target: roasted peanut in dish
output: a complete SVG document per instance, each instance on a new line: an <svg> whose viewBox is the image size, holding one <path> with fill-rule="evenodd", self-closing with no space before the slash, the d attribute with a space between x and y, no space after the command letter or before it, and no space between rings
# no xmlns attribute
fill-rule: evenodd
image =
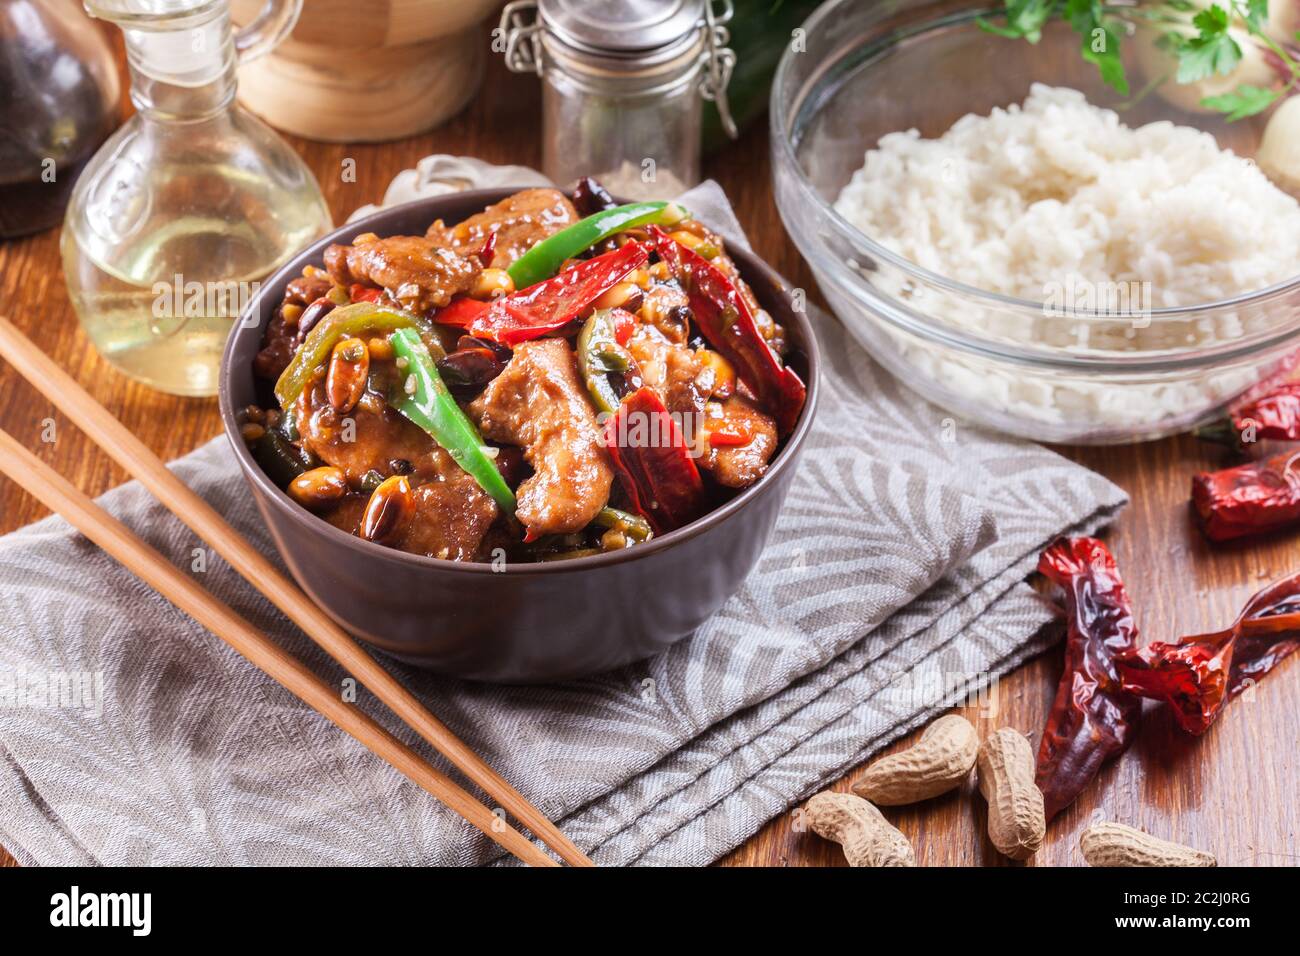
<svg viewBox="0 0 1300 956"><path fill-rule="evenodd" d="M614 205L597 184L587 182L574 193L581 209L556 189L531 189L515 194L458 224L433 223L424 236L363 236L325 250L323 269L309 266L290 286L267 328L253 371L272 388L277 407L248 409L243 434L265 471L300 504L346 532L401 550L451 560L551 560L624 549L683 526L760 479L802 412L806 390L786 361L785 333L757 301L716 234L672 202Z"/></svg>

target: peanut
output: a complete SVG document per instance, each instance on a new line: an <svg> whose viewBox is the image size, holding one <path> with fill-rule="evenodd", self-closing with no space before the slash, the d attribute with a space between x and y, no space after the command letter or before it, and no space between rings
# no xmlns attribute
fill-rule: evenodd
<svg viewBox="0 0 1300 956"><path fill-rule="evenodd" d="M402 475L394 475L384 480L373 492L363 515L360 535L367 540L383 543L396 539L405 529L414 515L416 506L412 488L408 479Z"/></svg>
<svg viewBox="0 0 1300 956"><path fill-rule="evenodd" d="M917 743L907 750L882 758L871 765L852 787L855 793L877 805L894 806L925 800L946 792L960 785L975 764L979 746L977 734L971 723L959 715L951 714L940 718L928 726Z"/></svg>
<svg viewBox="0 0 1300 956"><path fill-rule="evenodd" d="M827 791L811 797L805 808L811 829L821 837L840 844L851 867L915 867L912 847L904 835L888 823L878 809L869 802L851 794Z"/></svg>
<svg viewBox="0 0 1300 956"><path fill-rule="evenodd" d="M1212 854L1154 837L1142 831L1118 823L1102 823L1091 826L1083 832L1080 838L1080 848L1087 863L1095 867L1216 867L1218 862Z"/></svg>
<svg viewBox="0 0 1300 956"><path fill-rule="evenodd" d="M367 343L367 347L371 361L390 361L394 355L394 350L389 337L380 335L370 338Z"/></svg>
<svg viewBox="0 0 1300 956"><path fill-rule="evenodd" d="M505 270L494 268L486 268L477 276L469 293L470 297L479 300L492 300L509 294L515 291L513 279Z"/></svg>
<svg viewBox="0 0 1300 956"><path fill-rule="evenodd" d="M670 234L670 238L679 243L689 248L694 249L705 241L703 237L692 232L681 229Z"/></svg>
<svg viewBox="0 0 1300 956"><path fill-rule="evenodd" d="M265 435L266 429L262 424L249 421L240 426L241 437L248 443L254 443Z"/></svg>
<svg viewBox="0 0 1300 956"><path fill-rule="evenodd" d="M700 349L694 353L703 368L707 368L712 372L713 382L709 397L720 401L730 397L734 393L736 384L736 375L735 370L731 363L718 352L708 349Z"/></svg>
<svg viewBox="0 0 1300 956"><path fill-rule="evenodd" d="M323 466L306 471L294 478L287 487L288 495L303 506L314 510L336 503L348 493L349 488L344 474L339 468L331 466Z"/></svg>
<svg viewBox="0 0 1300 956"><path fill-rule="evenodd" d="M635 313L640 309L644 299L644 293L636 283L631 281L622 281L605 292L595 300L594 305L595 309L623 308L630 312Z"/></svg>
<svg viewBox="0 0 1300 956"><path fill-rule="evenodd" d="M354 408L365 392L370 364L369 352L365 343L357 338L345 338L334 346L329 364L326 382L326 394L331 407L340 414L345 414Z"/></svg>
<svg viewBox="0 0 1300 956"><path fill-rule="evenodd" d="M1012 859L1024 860L1037 851L1043 843L1046 827L1043 795L1035 783L1035 758L1025 735L1010 728L1001 728L984 741L978 752L978 779L980 791L988 802L988 833L991 841L998 851Z"/></svg>

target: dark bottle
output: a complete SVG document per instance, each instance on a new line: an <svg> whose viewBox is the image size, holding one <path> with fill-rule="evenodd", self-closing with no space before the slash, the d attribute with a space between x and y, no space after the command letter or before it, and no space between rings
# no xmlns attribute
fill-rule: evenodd
<svg viewBox="0 0 1300 956"><path fill-rule="evenodd" d="M0 237L10 238L58 225L78 174L118 123L119 79L111 50L99 28L70 0L0 0Z"/></svg>

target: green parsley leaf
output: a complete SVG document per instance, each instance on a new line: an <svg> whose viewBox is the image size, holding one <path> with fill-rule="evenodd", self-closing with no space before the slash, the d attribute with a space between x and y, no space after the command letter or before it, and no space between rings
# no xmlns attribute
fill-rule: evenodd
<svg viewBox="0 0 1300 956"><path fill-rule="evenodd" d="M1259 113L1293 88L1300 89L1300 63L1295 55L1273 41L1263 32L1269 16L1269 0L1223 0L1202 8L1203 0L1160 0L1148 4L1141 0L1132 5L1112 0L1003 0L1003 21L995 24L982 18L975 19L980 29L995 35L1038 43L1045 23L1054 18L1065 19L1081 39L1081 57L1096 66L1103 81L1126 96L1130 90L1120 53L1120 43L1130 25L1146 26L1159 33L1155 45L1177 58L1176 82L1184 85L1218 75L1230 75L1243 60L1243 51L1233 34L1251 33L1276 53L1293 76L1286 88L1275 91L1243 84L1231 93L1202 99L1203 105L1226 114L1230 121ZM1170 17L1170 13L1193 14L1189 22L1185 16ZM1300 43L1300 30L1295 31L1295 40ZM1186 26L1196 31L1189 36Z"/></svg>
<svg viewBox="0 0 1300 956"><path fill-rule="evenodd" d="M981 17L976 17L976 25L982 30L988 33L1010 39L1021 39L1023 36L1020 32L1014 29L996 24Z"/></svg>
<svg viewBox="0 0 1300 956"><path fill-rule="evenodd" d="M1178 48L1179 63L1176 79L1179 84L1191 83L1218 74L1229 75L1241 61L1242 53L1240 47L1228 32L1229 16L1223 8L1216 4L1197 13L1192 22L1199 30L1196 36L1186 39Z"/></svg>
<svg viewBox="0 0 1300 956"><path fill-rule="evenodd" d="M1268 0L1248 0L1245 20L1253 32L1258 33L1262 31L1269 15Z"/></svg>
<svg viewBox="0 0 1300 956"><path fill-rule="evenodd" d="M1197 27L1203 37L1226 33L1229 26L1230 17L1227 11L1216 2L1209 7L1199 11L1193 18L1193 25Z"/></svg>
<svg viewBox="0 0 1300 956"><path fill-rule="evenodd" d="M1226 119L1230 122L1260 113L1278 99L1282 91L1274 90L1243 84L1230 93L1204 98L1201 102L1204 107L1227 114Z"/></svg>
<svg viewBox="0 0 1300 956"><path fill-rule="evenodd" d="M1067 0L1065 14L1074 30L1080 35L1082 59L1096 65L1103 81L1123 95L1128 95L1129 86L1120 53L1120 38L1105 22L1105 13L1101 0Z"/></svg>
<svg viewBox="0 0 1300 956"><path fill-rule="evenodd" d="M980 17L977 21L978 25L988 32L1010 38L1025 38L1031 43L1037 43L1041 38L1042 27L1055 13L1060 0L1006 0L1005 7L1006 26L1002 26L991 23Z"/></svg>
<svg viewBox="0 0 1300 956"><path fill-rule="evenodd" d="M1084 37L1081 48L1083 59L1096 65L1103 81L1122 95L1127 96L1130 90L1120 52L1120 41L1117 35L1107 27L1096 27L1097 33Z"/></svg>

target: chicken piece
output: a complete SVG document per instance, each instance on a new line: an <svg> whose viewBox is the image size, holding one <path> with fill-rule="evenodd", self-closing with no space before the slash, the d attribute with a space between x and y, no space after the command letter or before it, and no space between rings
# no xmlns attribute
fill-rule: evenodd
<svg viewBox="0 0 1300 956"><path fill-rule="evenodd" d="M525 189L508 197L450 228L438 220L429 228L427 236L449 244L466 255L479 252L491 233L496 232L493 257L488 267L506 269L538 242L579 220L571 201L556 189Z"/></svg>
<svg viewBox="0 0 1300 956"><path fill-rule="evenodd" d="M777 433L774 421L743 396L734 395L721 403L711 403L705 423L705 430L723 429L752 436L745 445L706 445L698 461L699 466L710 473L719 484L733 488L744 488L756 482L764 473L777 445Z"/></svg>
<svg viewBox="0 0 1300 956"><path fill-rule="evenodd" d="M472 560L478 554L482 540L498 515L498 509L494 501L444 452L445 464L456 470L440 480L417 484L413 490L417 512L396 546L403 550L451 560Z"/></svg>
<svg viewBox="0 0 1300 956"><path fill-rule="evenodd" d="M372 393L368 394L347 414L339 414L328 403L323 376L304 390L295 407L296 420L303 448L330 465L341 468L352 487L358 487L364 475L373 470L386 475L392 471L390 461L405 460L417 467L435 451L441 451L425 432L402 416Z"/></svg>
<svg viewBox="0 0 1300 956"><path fill-rule="evenodd" d="M330 291L333 284L328 276L313 267L309 267L310 275L306 270L303 275L289 282L286 288L285 303L306 306L325 295Z"/></svg>
<svg viewBox="0 0 1300 956"><path fill-rule="evenodd" d="M415 512L410 522L398 537L385 543L399 550L447 560L475 560L481 555L483 539L496 517L495 504L490 512L484 507L465 509L462 497L443 483L431 482L414 486ZM333 510L322 515L329 523L358 537L369 498L366 494L350 494Z"/></svg>
<svg viewBox="0 0 1300 956"><path fill-rule="evenodd" d="M701 361L696 352L687 346L670 340L653 325L639 324L626 345L637 364L643 381L658 392L665 406L678 422L689 442L700 426L706 401L712 394L716 385L716 374L712 365Z"/></svg>
<svg viewBox="0 0 1300 956"><path fill-rule="evenodd" d="M521 447L534 473L517 488L517 515L532 539L545 534L575 533L588 525L608 500L613 472L592 407L577 373L575 356L565 340L551 337L521 344L501 374L471 403L469 411L486 438Z"/></svg>
<svg viewBox="0 0 1300 956"><path fill-rule="evenodd" d="M477 553L482 539L499 514L497 505L433 438L370 393L345 417L332 409L319 382L305 391L297 406L297 420L303 447L327 463L343 470L351 486L357 488L365 474L373 470L385 476L396 473L396 465L410 476L417 507L408 528L391 545L405 551L454 560L471 560ZM367 496L350 496L327 516L332 523L354 534L358 532Z"/></svg>
<svg viewBox="0 0 1300 956"><path fill-rule="evenodd" d="M330 275L338 284L346 286L357 283L381 286L405 309L419 313L446 306L455 295L468 292L483 269L476 258L462 256L448 245L426 237L397 236L380 239L370 234L358 236L351 246L332 245L325 250L324 260Z"/></svg>

